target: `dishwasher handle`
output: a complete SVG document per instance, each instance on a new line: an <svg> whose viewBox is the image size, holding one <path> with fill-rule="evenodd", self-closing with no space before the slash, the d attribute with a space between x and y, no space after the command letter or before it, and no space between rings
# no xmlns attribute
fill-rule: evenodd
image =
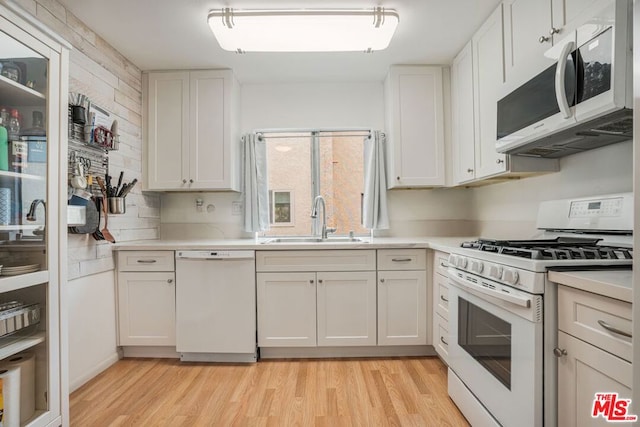
<svg viewBox="0 0 640 427"><path fill-rule="evenodd" d="M255 251L235 250L208 250L204 251L176 251L176 260L218 260L222 261L227 260L251 260L255 259Z"/></svg>

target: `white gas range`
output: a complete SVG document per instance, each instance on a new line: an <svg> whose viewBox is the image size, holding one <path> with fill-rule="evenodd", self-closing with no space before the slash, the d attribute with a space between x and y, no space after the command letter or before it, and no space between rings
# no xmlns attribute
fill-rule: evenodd
<svg viewBox="0 0 640 427"><path fill-rule="evenodd" d="M631 268L632 260L633 199L631 193L542 202L539 209L537 225L541 235L529 240L485 239L466 243L451 251L448 270L450 346L449 394L473 425L518 426L557 426L556 387L557 360L553 351L557 341L557 305L556 286L547 279L547 271L554 269L586 270L590 269Z"/></svg>

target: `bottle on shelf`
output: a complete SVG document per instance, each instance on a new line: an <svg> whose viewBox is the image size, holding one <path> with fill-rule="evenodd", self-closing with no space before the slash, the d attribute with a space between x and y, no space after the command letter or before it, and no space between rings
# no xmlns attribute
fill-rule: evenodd
<svg viewBox="0 0 640 427"><path fill-rule="evenodd" d="M11 109L10 114L9 125L7 129L9 142L9 164L10 170L20 173L27 167L28 151L28 142L20 139L20 112L16 109Z"/></svg>
<svg viewBox="0 0 640 427"><path fill-rule="evenodd" d="M28 152L28 162L33 165L36 163L46 163L46 130L44 126L43 113L40 111L33 111L32 116L32 125L30 128L24 129L20 132L20 140L27 142Z"/></svg>

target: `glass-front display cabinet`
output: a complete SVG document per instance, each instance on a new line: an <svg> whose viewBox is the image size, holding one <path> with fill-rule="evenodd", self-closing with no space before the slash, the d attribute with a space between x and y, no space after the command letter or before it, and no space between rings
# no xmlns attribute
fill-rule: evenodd
<svg viewBox="0 0 640 427"><path fill-rule="evenodd" d="M43 426L68 424L68 403L64 322L65 316L60 289L66 278L66 152L68 81L68 47L64 41L15 7L0 3L0 381L2 426Z"/></svg>

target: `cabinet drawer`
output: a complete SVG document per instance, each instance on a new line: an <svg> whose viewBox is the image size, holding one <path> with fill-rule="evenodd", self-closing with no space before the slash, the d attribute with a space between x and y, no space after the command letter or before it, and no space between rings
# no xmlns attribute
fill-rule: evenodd
<svg viewBox="0 0 640 427"><path fill-rule="evenodd" d="M378 270L426 270L426 249L384 249L377 251L377 256Z"/></svg>
<svg viewBox="0 0 640 427"><path fill-rule="evenodd" d="M632 312L631 304L626 302L563 286L558 286L558 328L563 331L622 358L628 361L632 361L632 342L631 338L610 329L615 328L621 332L631 334L632 328L631 316Z"/></svg>
<svg viewBox="0 0 640 427"><path fill-rule="evenodd" d="M438 315L434 315L434 347L436 351L443 361L448 365L448 346L449 338L448 325L448 321Z"/></svg>
<svg viewBox="0 0 640 427"><path fill-rule="evenodd" d="M267 272L284 271L291 272L314 271L374 271L376 268L375 250L311 250L307 251L256 251L256 271L261 272Z"/></svg>
<svg viewBox="0 0 640 427"><path fill-rule="evenodd" d="M447 276L448 260L449 254L444 252L434 251L433 256L433 266L434 272L438 273L446 277Z"/></svg>
<svg viewBox="0 0 640 427"><path fill-rule="evenodd" d="M174 271L174 251L118 251L118 271Z"/></svg>
<svg viewBox="0 0 640 427"><path fill-rule="evenodd" d="M434 274L433 288L434 298L435 312L439 315L448 320L449 313L448 304L448 291L447 278L439 274Z"/></svg>

